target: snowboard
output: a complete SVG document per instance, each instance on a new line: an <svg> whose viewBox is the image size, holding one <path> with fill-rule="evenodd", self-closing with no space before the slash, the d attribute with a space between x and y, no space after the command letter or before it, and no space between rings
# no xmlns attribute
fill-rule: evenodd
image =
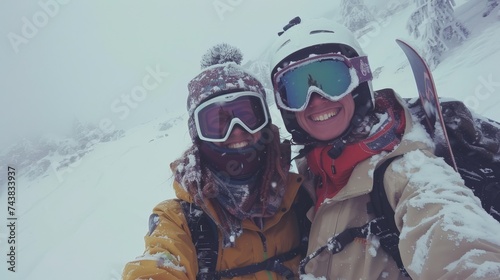
<svg viewBox="0 0 500 280"><path fill-rule="evenodd" d="M440 105L438 96L431 72L426 62L412 46L405 42L399 39L396 39L397 44L399 45L405 54L411 66L415 81L418 89L419 99L423 108L425 116L425 123L426 129L436 144L436 154L442 156L446 162L457 171L457 167L453 153L446 130Z"/></svg>

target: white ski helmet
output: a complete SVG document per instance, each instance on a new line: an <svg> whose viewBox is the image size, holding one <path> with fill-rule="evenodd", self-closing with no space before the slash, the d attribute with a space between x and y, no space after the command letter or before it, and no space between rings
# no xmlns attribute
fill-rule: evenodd
<svg viewBox="0 0 500 280"><path fill-rule="evenodd" d="M272 45L269 52L270 57L271 79L278 70L292 61L299 61L306 58L311 54L340 53L347 57L365 56L366 55L361 48L353 33L345 27L330 20L324 19L311 19L302 21L298 16L289 22L278 35L280 35ZM351 123L361 121L367 112L373 108L374 100L374 93L372 87L371 81L361 83L352 93L356 106L356 111ZM291 133L295 142L302 143L312 141L317 141L306 134L296 123L295 114L280 108L287 130Z"/></svg>

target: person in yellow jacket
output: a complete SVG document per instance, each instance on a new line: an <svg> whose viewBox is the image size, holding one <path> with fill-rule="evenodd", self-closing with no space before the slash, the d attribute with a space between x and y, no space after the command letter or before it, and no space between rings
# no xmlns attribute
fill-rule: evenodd
<svg viewBox="0 0 500 280"><path fill-rule="evenodd" d="M178 198L164 201L156 206L150 218L150 231L145 237L146 248L143 255L125 265L123 279L257 279L297 279L299 261L304 256L299 253L301 242L299 212L295 208L302 178L296 174L290 173L290 145L281 142L278 128L272 124L267 105L265 90L260 82L235 62L231 61L206 67L189 83L187 105L189 117L188 124L193 144L182 156L171 164L171 169L175 176L174 189ZM202 251L197 252L188 223L187 215L199 216L203 212L215 225L217 238L215 274L204 266L199 260L207 255ZM182 209L188 209L188 214Z"/></svg>
<svg viewBox="0 0 500 280"><path fill-rule="evenodd" d="M303 146L298 159L299 174L305 175L304 184L315 192L315 206L309 214L312 220L307 261L301 263L304 273L326 279L500 279L500 224L483 209L479 200L465 184L460 175L441 158L435 157L433 142L407 104L392 89L372 90L372 76L368 60L352 32L343 26L326 19L304 19L296 18L288 24L269 50L271 57L271 77L275 92L276 103L294 142ZM385 221L392 221L399 232L399 242L384 250L386 243L394 239L375 219L374 206L380 201L372 201L371 193L378 167L390 163L380 178L393 216L387 216ZM403 268L398 264L392 253L399 253Z"/></svg>

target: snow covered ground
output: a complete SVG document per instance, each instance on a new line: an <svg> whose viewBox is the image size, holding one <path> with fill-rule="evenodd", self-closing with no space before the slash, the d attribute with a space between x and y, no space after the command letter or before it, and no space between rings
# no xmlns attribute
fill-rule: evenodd
<svg viewBox="0 0 500 280"><path fill-rule="evenodd" d="M147 222L151 209L160 201L174 196L171 186L172 180L169 165L190 144L186 115L178 112L163 112L159 117L126 130L123 136L111 141L95 143L85 154L62 167L60 163L64 158L48 155L50 166L41 175L34 178L26 176L23 169L16 169L15 234L15 272L8 271L11 233L7 226L11 221L7 219L7 204L6 179L8 162L1 162L2 181L0 201L0 218L3 224L0 228L0 251L2 255L0 265L0 279L119 279L124 264L143 252L143 237L147 230ZM471 30L471 36L464 44L448 52L433 73L438 91L441 96L463 100L478 113L500 121L500 74L497 67L500 57L500 19L497 8L488 18L480 17L484 8L475 1L458 1L457 16ZM375 88L391 87L405 97L417 96L413 75L404 55L395 42L395 38L411 40L406 33L405 26L410 10L406 9L390 17L377 28L360 39L368 53L372 69L380 71L373 83ZM273 105L273 121L279 124L279 115ZM179 93L177 97L184 100L185 95ZM185 62L198 64L197 59Z"/></svg>

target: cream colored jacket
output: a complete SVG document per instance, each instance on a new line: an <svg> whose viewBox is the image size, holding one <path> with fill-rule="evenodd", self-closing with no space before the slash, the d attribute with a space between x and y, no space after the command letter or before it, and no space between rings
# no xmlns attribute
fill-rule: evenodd
<svg viewBox="0 0 500 280"><path fill-rule="evenodd" d="M356 166L346 186L336 195L322 204L315 213L309 212L312 222L308 253L312 252L324 245L330 237L339 234L347 228L362 226L374 217L368 214L366 206L373 183L373 173L375 168L391 157L399 157L390 164L384 176L384 183L387 195L395 214L394 218L397 226L401 233L399 248L404 265L413 279L500 279L500 225L481 208L480 202L464 184L459 175L441 159L433 156L433 152L429 142L419 140L423 127L413 122L410 114L405 106L406 127L403 139L399 146L390 153L374 156L362 162ZM323 276L327 279L408 279L401 275L394 261L378 245L376 236L366 239L357 239L339 253L333 255L325 250L306 266L306 272L317 277ZM311 176L307 170L307 165L303 160L297 163L300 173L309 177L307 181L308 187L313 187Z"/></svg>

